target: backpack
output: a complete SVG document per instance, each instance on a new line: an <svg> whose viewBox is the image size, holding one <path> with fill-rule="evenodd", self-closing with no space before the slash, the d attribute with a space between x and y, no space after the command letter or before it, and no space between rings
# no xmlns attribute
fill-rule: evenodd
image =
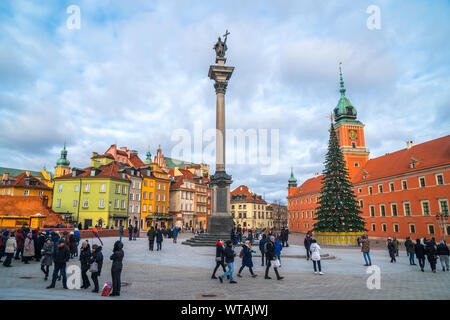
<svg viewBox="0 0 450 320"><path fill-rule="evenodd" d="M264 245L264 253L267 253L268 251L268 243L270 242L266 242Z"/></svg>
<svg viewBox="0 0 450 320"><path fill-rule="evenodd" d="M241 260L244 256L244 249L242 248L239 254L239 258L241 258Z"/></svg>

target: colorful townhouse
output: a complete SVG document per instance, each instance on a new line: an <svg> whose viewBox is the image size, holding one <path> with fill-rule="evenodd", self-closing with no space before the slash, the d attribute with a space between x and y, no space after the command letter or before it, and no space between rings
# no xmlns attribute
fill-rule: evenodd
<svg viewBox="0 0 450 320"><path fill-rule="evenodd" d="M53 204L53 210L70 218L70 222L81 223L83 228L87 228L95 226L102 227L107 226L117 228L121 226L127 227L128 217L127 213L128 209L130 181L127 175L117 163L113 162L109 164L97 167L93 166L83 169L73 168L71 173L55 178Z"/></svg>
<svg viewBox="0 0 450 320"><path fill-rule="evenodd" d="M52 200L52 189L46 185L46 184L36 177L31 175L30 171L26 171L12 178L8 173L4 173L1 178L0 185L0 194L4 196L36 196L45 197L50 204Z"/></svg>

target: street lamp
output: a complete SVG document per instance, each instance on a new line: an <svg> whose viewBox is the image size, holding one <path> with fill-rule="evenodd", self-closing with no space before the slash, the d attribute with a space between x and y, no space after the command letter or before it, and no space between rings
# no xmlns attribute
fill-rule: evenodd
<svg viewBox="0 0 450 320"><path fill-rule="evenodd" d="M439 227L442 229L443 235L443 239L445 243L445 229L447 224L448 218L448 214L447 212L445 213L441 213L436 215L436 219L438 222Z"/></svg>

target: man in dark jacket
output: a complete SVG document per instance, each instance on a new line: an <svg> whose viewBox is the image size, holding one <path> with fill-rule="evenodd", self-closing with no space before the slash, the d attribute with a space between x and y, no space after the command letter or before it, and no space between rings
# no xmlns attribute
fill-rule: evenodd
<svg viewBox="0 0 450 320"><path fill-rule="evenodd" d="M123 243L119 241L116 241L114 245L113 252L113 254L109 258L113 261L111 269L112 281L113 288L111 293L110 296L120 296L121 280L121 274L123 266L122 262L124 255L124 251L122 250L123 246Z"/></svg>
<svg viewBox="0 0 450 320"><path fill-rule="evenodd" d="M442 268L442 271L449 271L449 249L444 240L443 242L443 239L437 247L437 255L439 256Z"/></svg>
<svg viewBox="0 0 450 320"><path fill-rule="evenodd" d="M17 247L15 255L15 260L19 260L19 253L21 257L23 255L24 243L25 239L24 234L24 232L22 228L19 228L15 234L15 238L17 243Z"/></svg>
<svg viewBox="0 0 450 320"><path fill-rule="evenodd" d="M417 258L419 262L419 266L420 266L422 272L424 272L425 262L425 251L424 244L422 244L420 239L416 239L415 249L415 253Z"/></svg>
<svg viewBox="0 0 450 320"><path fill-rule="evenodd" d="M217 279L217 277L215 275L217 270L221 265L225 274L226 270L224 262L224 255L223 240L218 240L216 243L216 258L215 256L216 265L212 274L211 279Z"/></svg>
<svg viewBox="0 0 450 320"><path fill-rule="evenodd" d="M409 257L410 265L416 265L414 259L415 252L415 248L414 244L410 238L411 237L407 237L406 242L405 240L405 245L407 253Z"/></svg>
<svg viewBox="0 0 450 320"><path fill-rule="evenodd" d="M92 247L92 254L90 260L90 264L97 263L97 272L92 272L91 274L91 278L94 284L94 289L91 291L97 294L99 291L98 277L102 274L101 273L103 262L103 260L102 247L97 245L98 244L94 244Z"/></svg>
<svg viewBox="0 0 450 320"><path fill-rule="evenodd" d="M129 235L129 241L133 240L132 239L133 233L133 226L130 224L128 228L128 233L129 231L128 237Z"/></svg>
<svg viewBox="0 0 450 320"><path fill-rule="evenodd" d="M389 254L391 258L391 263L396 262L396 258L395 257L396 253L396 249L394 244L391 238L389 236L387 246Z"/></svg>
<svg viewBox="0 0 450 320"><path fill-rule="evenodd" d="M138 232L138 230L137 223L134 227L133 232L133 240L136 240Z"/></svg>
<svg viewBox="0 0 450 320"><path fill-rule="evenodd" d="M262 238L259 243L259 250L260 248L262 262L261 266L264 266L265 256L265 245L268 241L265 233L264 235L263 233Z"/></svg>
<svg viewBox="0 0 450 320"><path fill-rule="evenodd" d="M272 262L276 260L275 251L275 238L274 236L270 236L266 246L267 264L265 272L265 279L272 279L268 275ZM282 280L284 277L279 276L278 268L274 266L274 271L277 277L277 280Z"/></svg>
<svg viewBox="0 0 450 320"><path fill-rule="evenodd" d="M429 262L433 273L436 273L436 269L437 255L436 256L437 251L433 241L429 241L425 242L424 240L425 246L425 253L427 257L428 262Z"/></svg>
<svg viewBox="0 0 450 320"><path fill-rule="evenodd" d="M148 238L149 242L149 250L152 251L153 251L155 238L156 237L156 233L153 226L152 226L148 232L147 233Z"/></svg>
<svg viewBox="0 0 450 320"><path fill-rule="evenodd" d="M306 250L307 260L311 259L310 258L310 249L312 238L312 236L310 232L308 231L304 240L304 246Z"/></svg>
<svg viewBox="0 0 450 320"><path fill-rule="evenodd" d="M57 247L54 253L53 259L54 263L54 267L51 284L46 288L49 289L55 287L57 276L60 271L63 279L63 289L67 289L66 263L70 260L70 252L68 248L65 244L64 239L60 239Z"/></svg>
<svg viewBox="0 0 450 320"><path fill-rule="evenodd" d="M234 265L234 258L236 254L233 249L233 244L231 240L226 241L226 247L224 251L224 253L225 261L228 267L228 269L223 275L219 276L219 279L221 283L223 283L223 279L224 277L229 275L230 283L235 284L233 283L238 283L233 279Z"/></svg>
<svg viewBox="0 0 450 320"><path fill-rule="evenodd" d="M91 255L90 249L87 242L83 242L80 251L80 256L79 258L81 266L81 271L82 279L83 283L81 287L82 289L86 289L91 286L90 285L90 284L87 274L90 265Z"/></svg>
<svg viewBox="0 0 450 320"><path fill-rule="evenodd" d="M157 247L157 251L162 250L162 244L164 235L163 230L159 229L158 230L156 236Z"/></svg>

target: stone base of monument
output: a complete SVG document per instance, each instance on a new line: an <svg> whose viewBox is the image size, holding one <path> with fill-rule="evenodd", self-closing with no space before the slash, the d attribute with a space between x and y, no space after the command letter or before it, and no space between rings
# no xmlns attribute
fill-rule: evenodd
<svg viewBox="0 0 450 320"><path fill-rule="evenodd" d="M231 236L231 231L233 227L233 218L230 216L212 216L208 222L208 233L199 234L192 238L181 243L185 245L196 246L215 246L217 241L220 239L225 241L230 240Z"/></svg>
<svg viewBox="0 0 450 320"><path fill-rule="evenodd" d="M314 232L314 236L318 243L322 245L348 246L357 246L357 238L362 236L365 232L344 232L340 233L334 232Z"/></svg>

